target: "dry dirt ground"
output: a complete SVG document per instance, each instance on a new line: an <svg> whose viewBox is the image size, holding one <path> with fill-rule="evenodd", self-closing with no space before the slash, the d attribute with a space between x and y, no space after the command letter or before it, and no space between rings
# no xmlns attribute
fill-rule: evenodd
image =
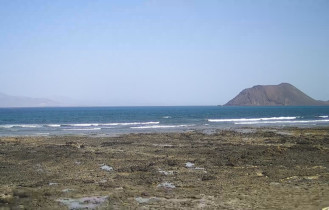
<svg viewBox="0 0 329 210"><path fill-rule="evenodd" d="M285 128L280 129L268 128L249 128L234 130L220 130L212 134L205 134L198 132L151 134L132 134L115 137L57 136L43 137L0 137L0 210L9 209L78 209L82 208L97 209L245 209L322 209L329 206L329 128Z"/></svg>

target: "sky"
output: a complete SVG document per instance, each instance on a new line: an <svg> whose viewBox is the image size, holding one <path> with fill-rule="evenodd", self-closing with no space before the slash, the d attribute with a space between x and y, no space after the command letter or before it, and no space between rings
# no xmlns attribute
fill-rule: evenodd
<svg viewBox="0 0 329 210"><path fill-rule="evenodd" d="M58 101L80 105L101 106L216 105L225 103L238 94L242 89L258 85L271 85L286 82L290 83L317 100L329 100L329 1L325 0L166 0L122 0L118 1L96 0L0 0L0 91L9 95L50 98Z"/></svg>

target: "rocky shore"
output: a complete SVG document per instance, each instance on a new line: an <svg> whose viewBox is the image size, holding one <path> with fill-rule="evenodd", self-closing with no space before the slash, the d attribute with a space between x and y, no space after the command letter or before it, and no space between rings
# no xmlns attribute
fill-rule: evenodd
<svg viewBox="0 0 329 210"><path fill-rule="evenodd" d="M329 206L329 128L246 128L231 130L219 130L211 134L206 134L199 132L151 134L132 134L114 137L70 136L27 137L0 137L0 209L92 209L198 209L324 209Z"/></svg>

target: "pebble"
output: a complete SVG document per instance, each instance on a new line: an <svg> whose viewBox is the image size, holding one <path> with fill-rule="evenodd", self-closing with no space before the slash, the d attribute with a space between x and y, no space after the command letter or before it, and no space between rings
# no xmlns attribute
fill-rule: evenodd
<svg viewBox="0 0 329 210"><path fill-rule="evenodd" d="M185 166L188 168L190 168L194 167L195 164L190 162L186 162L188 163L185 163Z"/></svg>
<svg viewBox="0 0 329 210"><path fill-rule="evenodd" d="M13 199L13 195L12 194L8 194L4 193L5 194L0 194L0 203L11 203Z"/></svg>
<svg viewBox="0 0 329 210"><path fill-rule="evenodd" d="M113 169L114 168L107 165L104 165L100 167L102 170L108 171L112 171Z"/></svg>
<svg viewBox="0 0 329 210"><path fill-rule="evenodd" d="M96 208L107 200L108 196L93 196L91 197L86 197L73 199L71 198L58 199L57 201L67 206L68 206L69 209L96 209Z"/></svg>
<svg viewBox="0 0 329 210"><path fill-rule="evenodd" d="M174 171L165 171L160 169L158 170L160 174L167 175L173 175L174 173Z"/></svg>
<svg viewBox="0 0 329 210"><path fill-rule="evenodd" d="M155 197L145 198L141 197L138 197L134 199L140 204L153 203L158 201L159 199Z"/></svg>
<svg viewBox="0 0 329 210"><path fill-rule="evenodd" d="M156 187L170 188L172 189L177 187L173 184L169 182L164 182L160 184Z"/></svg>
<svg viewBox="0 0 329 210"><path fill-rule="evenodd" d="M74 189L64 189L61 191L66 193L67 192L74 191Z"/></svg>

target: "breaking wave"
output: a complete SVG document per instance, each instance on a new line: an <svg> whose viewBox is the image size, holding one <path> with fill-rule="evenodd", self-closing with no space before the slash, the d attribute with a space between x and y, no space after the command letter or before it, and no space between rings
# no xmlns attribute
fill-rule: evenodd
<svg viewBox="0 0 329 210"><path fill-rule="evenodd" d="M59 124L48 124L45 126L52 127L61 127L61 125Z"/></svg>
<svg viewBox="0 0 329 210"><path fill-rule="evenodd" d="M78 124L68 124L65 126L69 125L67 126L80 127L86 127L97 126L100 124L96 123L82 123Z"/></svg>
<svg viewBox="0 0 329 210"><path fill-rule="evenodd" d="M130 122L130 123L128 122L126 123L104 123L99 125L106 126L123 126L138 125L147 125L158 124L161 122Z"/></svg>
<svg viewBox="0 0 329 210"><path fill-rule="evenodd" d="M152 129L171 128L187 127L189 125L155 125L151 126L144 126L130 127L133 129Z"/></svg>
<svg viewBox="0 0 329 210"><path fill-rule="evenodd" d="M317 116L320 118L328 118L329 116L325 115L321 116Z"/></svg>
<svg viewBox="0 0 329 210"><path fill-rule="evenodd" d="M10 124L0 125L0 128L8 129L15 128L54 128L66 128L62 130L75 129L80 129L84 128L88 129L95 128L102 128L110 126L130 126L137 125L135 126L142 125L155 125L161 123L159 122L128 122L126 123L85 123L65 124Z"/></svg>
<svg viewBox="0 0 329 210"><path fill-rule="evenodd" d="M69 131L88 131L97 130L101 130L101 128L72 128L68 129L64 129L62 130Z"/></svg>
<svg viewBox="0 0 329 210"><path fill-rule="evenodd" d="M266 118L247 118L231 119L208 119L209 122L242 122L259 121L263 121L280 120L293 120L298 118L296 117L270 117Z"/></svg>
<svg viewBox="0 0 329 210"><path fill-rule="evenodd" d="M266 124L303 124L318 123L322 123L329 122L329 119L325 119L329 116L317 116L324 119L318 120L302 120L298 119L301 117L292 116L288 116L290 117L275 117L255 118L248 118L228 119L208 119L209 122L220 122L225 123L230 122L235 124L236 125L247 125Z"/></svg>
<svg viewBox="0 0 329 210"><path fill-rule="evenodd" d="M12 125L0 125L1 128L38 128L42 127L42 125L34 124L14 124Z"/></svg>
<svg viewBox="0 0 329 210"><path fill-rule="evenodd" d="M306 123L304 124L315 123L320 123L329 122L329 118L328 120L304 120L284 121L260 121L256 122L250 121L240 122L236 122L233 124L240 125L245 125L262 124L301 124Z"/></svg>
<svg viewBox="0 0 329 210"><path fill-rule="evenodd" d="M164 116L161 118L167 119L171 118L171 116Z"/></svg>

